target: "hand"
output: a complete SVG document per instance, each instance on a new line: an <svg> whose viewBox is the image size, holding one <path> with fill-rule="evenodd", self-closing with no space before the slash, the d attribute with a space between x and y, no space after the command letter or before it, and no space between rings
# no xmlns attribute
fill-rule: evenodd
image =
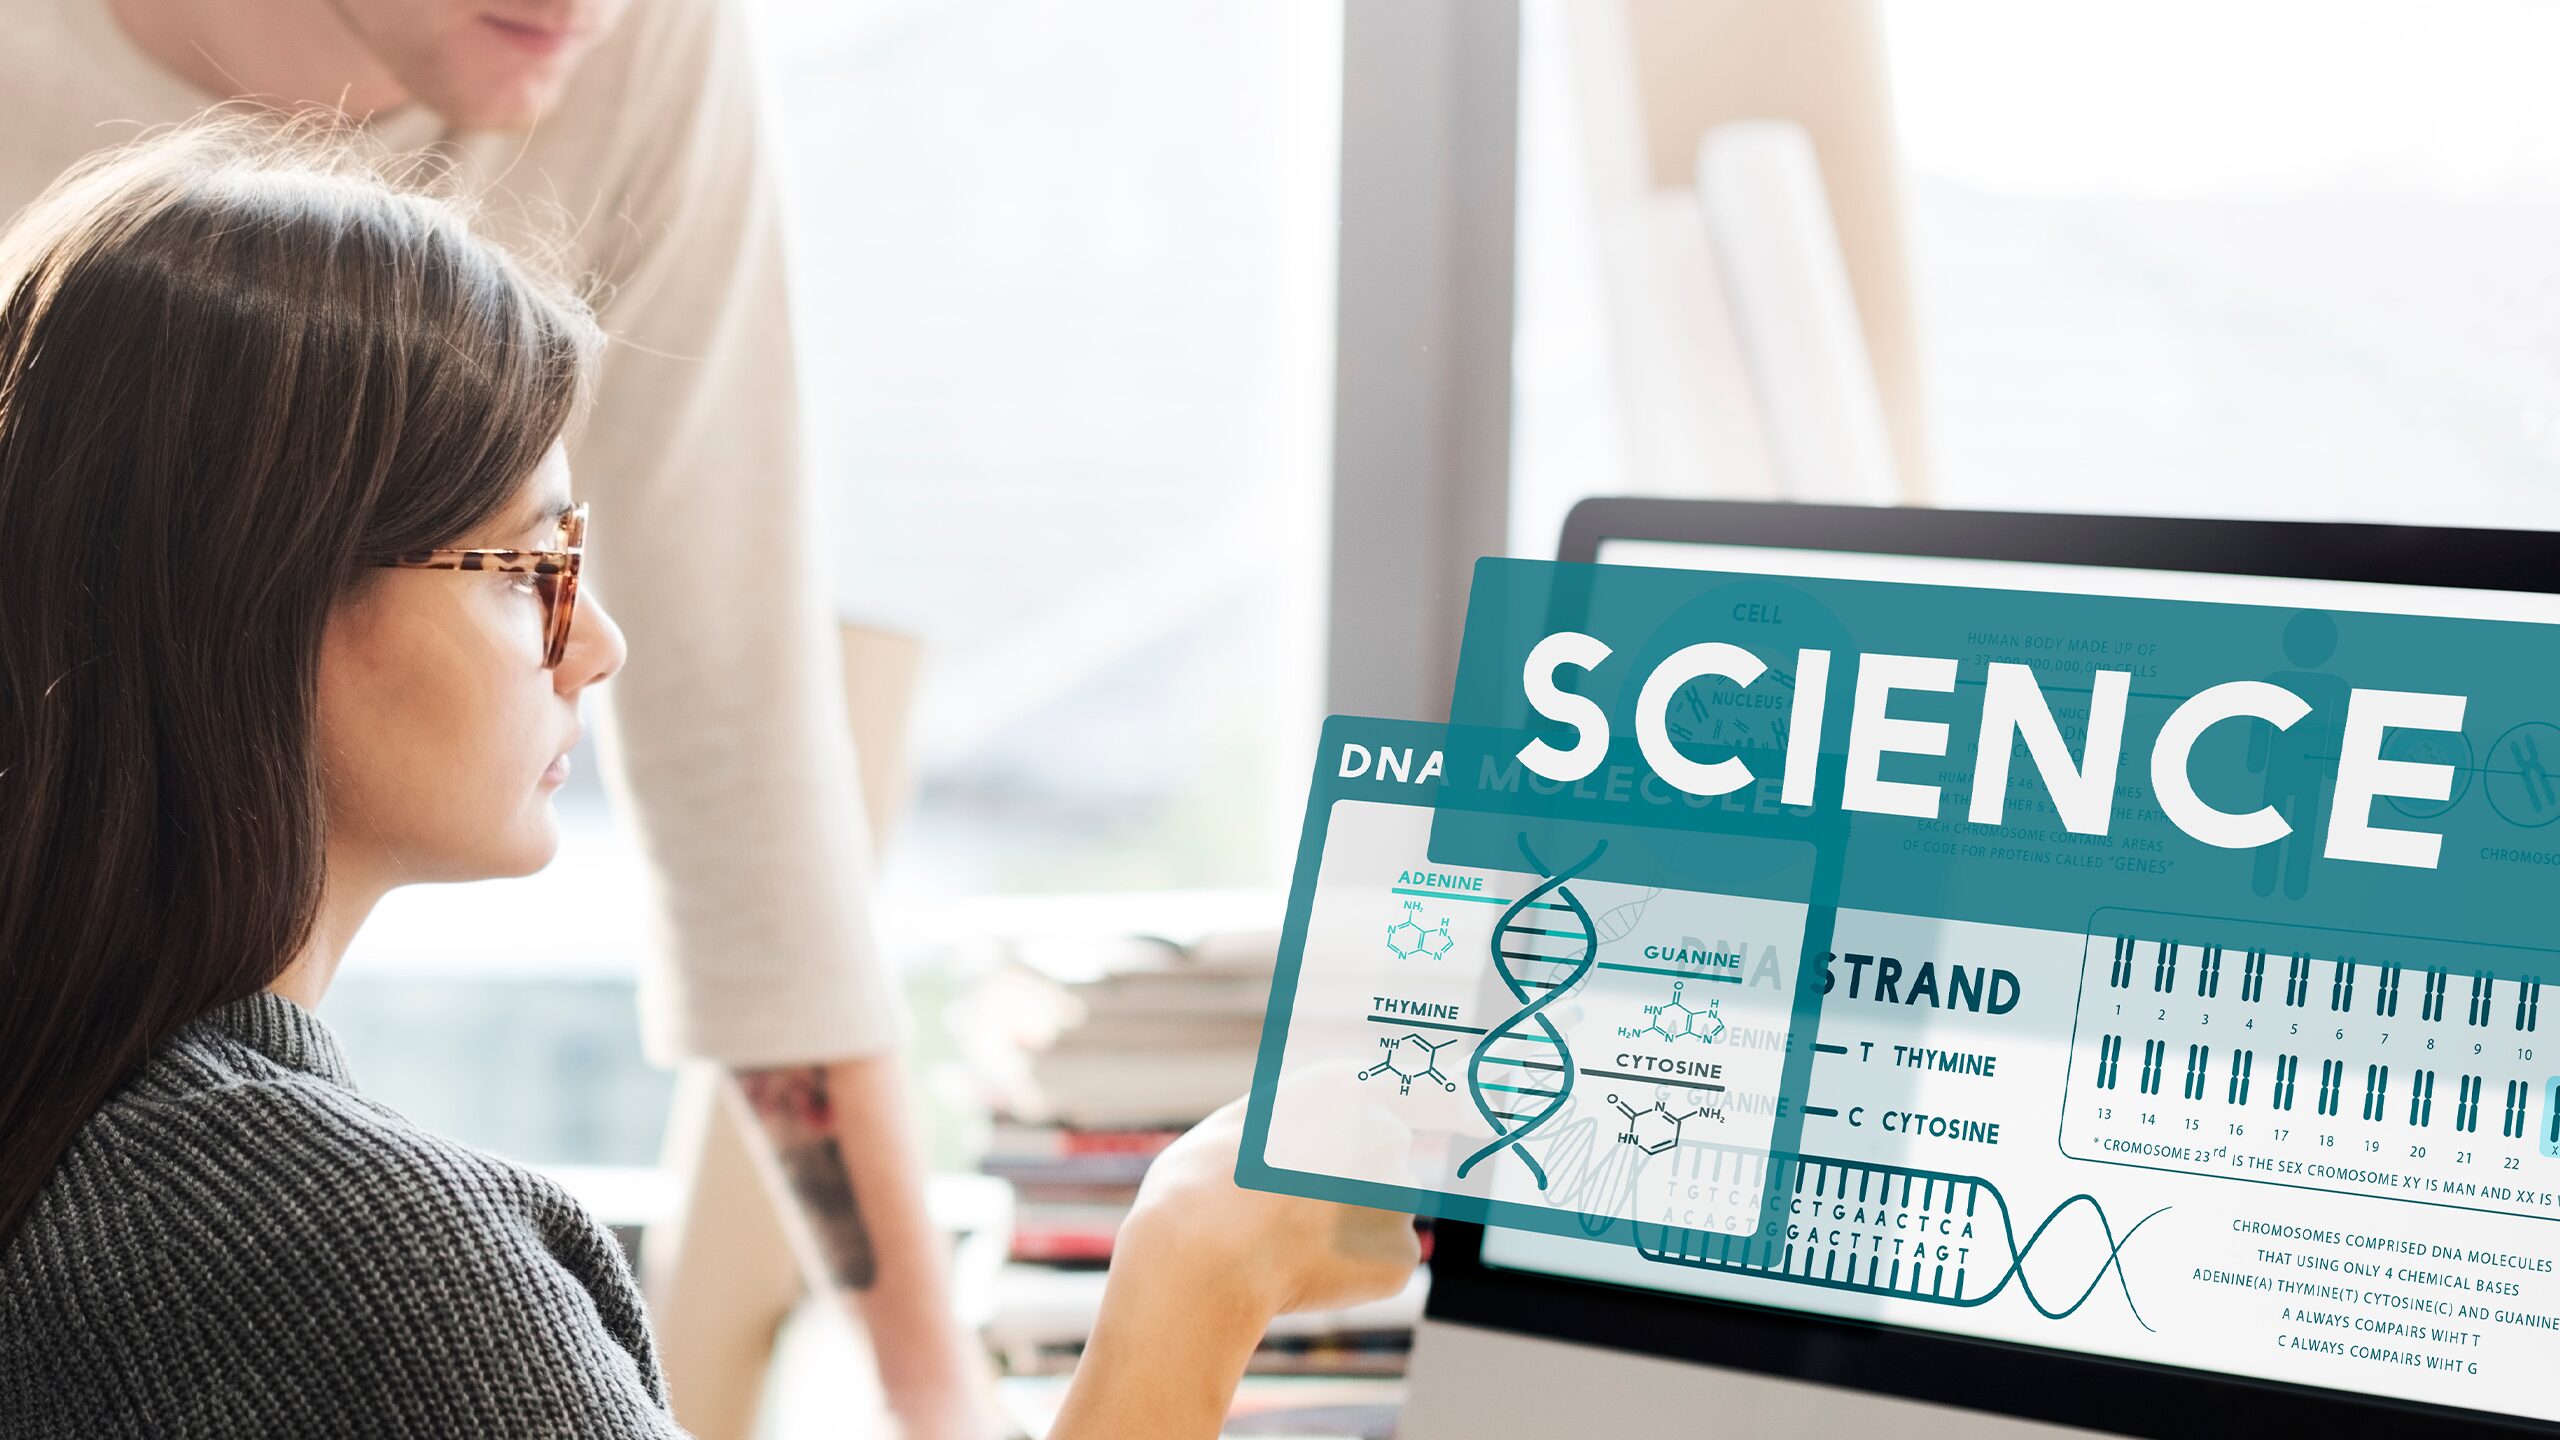
<svg viewBox="0 0 2560 1440"><path fill-rule="evenodd" d="M1049 1440L1208 1440L1218 1434L1240 1376L1273 1317L1294 1309L1341 1306L1394 1293L1407 1280L1420 1255L1408 1216L1244 1190L1233 1182L1246 1111L1241 1100L1218 1112L1158 1155L1118 1236L1102 1312ZM1343 1093L1321 1097L1341 1119L1345 1141L1356 1147L1384 1146L1400 1157L1409 1145L1409 1132L1350 1084L1347 1066L1341 1076L1283 1077L1283 1086L1336 1084Z"/></svg>
<svg viewBox="0 0 2560 1440"><path fill-rule="evenodd" d="M1153 1164L1116 1246L1118 1258L1156 1283L1183 1271L1195 1287L1221 1290L1265 1318L1297 1310L1336 1308L1396 1293L1419 1262L1419 1247L1410 1216L1243 1189L1233 1182L1247 1105L1242 1099L1221 1109L1166 1149ZM1324 1089L1327 1093L1296 1104L1318 1103L1340 1118L1342 1154L1379 1150L1401 1155L1410 1145L1410 1131L1364 1093L1343 1088L1343 1077L1319 1073L1283 1078L1283 1086Z"/></svg>

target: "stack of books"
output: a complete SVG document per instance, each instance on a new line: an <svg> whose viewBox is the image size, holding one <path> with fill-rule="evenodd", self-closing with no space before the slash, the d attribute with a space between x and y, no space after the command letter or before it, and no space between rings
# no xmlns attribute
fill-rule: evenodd
<svg viewBox="0 0 2560 1440"><path fill-rule="evenodd" d="M1017 1211L1012 1256L1019 1263L1102 1266L1151 1159L1183 1131L1249 1089L1277 940L1266 933L1208 935L1187 943L1152 937L1017 940L954 1004L951 1024L983 1085L994 1119L981 1169L1013 1186Z"/></svg>
<svg viewBox="0 0 2560 1440"><path fill-rule="evenodd" d="M1206 936L1186 944L1152 937L1010 942L1000 963L961 994L951 1017L962 1046L984 1080L998 1121L1083 1134L1184 1129L1249 1089L1276 957L1276 935L1255 932Z"/></svg>
<svg viewBox="0 0 2560 1440"><path fill-rule="evenodd" d="M1013 1186L1016 1216L1009 1264L1000 1279L986 1338L1006 1370L1017 1375L1071 1370L1092 1327L1114 1238L1152 1158L1188 1128L1249 1089L1276 957L1277 935L1266 931L1209 934L1184 942L1152 937L1009 943L1006 953L955 1001L949 1021L986 1090L994 1121L981 1170ZM1290 1317L1275 1327L1252 1367L1263 1374L1400 1375L1421 1302L1418 1285L1406 1294L1342 1313Z"/></svg>
<svg viewBox="0 0 2560 1440"><path fill-rule="evenodd" d="M1107 1265L1116 1232L1154 1155L1182 1131L1173 1127L1104 1129L998 1120L981 1169L1010 1184L1014 1198L1014 1224L1009 1256L1014 1262L1075 1266Z"/></svg>

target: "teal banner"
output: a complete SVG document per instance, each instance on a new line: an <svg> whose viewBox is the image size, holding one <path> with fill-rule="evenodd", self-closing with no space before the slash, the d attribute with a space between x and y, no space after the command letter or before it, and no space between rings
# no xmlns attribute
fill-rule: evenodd
<svg viewBox="0 0 2560 1440"><path fill-rule="evenodd" d="M1799 900L1792 874L1753 863L1754 839L1803 833L1827 849L1841 908L2078 933L2104 908L2148 912L2144 937L2285 951L2315 917L2326 943L2349 931L2367 959L2424 964L2445 940L2497 975L2548 977L2560 828L2560 630L2539 624L2160 599L1489 559L1477 566L1452 708L1447 781L1438 796L1430 857L1442 864L1491 863L1515 853L1522 833L1565 849L1611 834L1592 877Z"/></svg>

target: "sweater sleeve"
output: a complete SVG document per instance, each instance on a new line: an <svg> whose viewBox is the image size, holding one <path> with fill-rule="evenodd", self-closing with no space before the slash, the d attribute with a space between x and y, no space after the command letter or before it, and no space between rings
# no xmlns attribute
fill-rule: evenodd
<svg viewBox="0 0 2560 1440"><path fill-rule="evenodd" d="M200 1117L195 1174L159 1180L153 1237L165 1263L164 1353L187 1356L199 1383L185 1399L185 1433L415 1437L491 1436L679 1440L637 1292L615 1241L563 1192L539 1175L341 1105L314 1120L302 1099L238 1088ZM191 1203L190 1194L228 1197L220 1206Z"/></svg>
<svg viewBox="0 0 2560 1440"><path fill-rule="evenodd" d="M656 0L634 7L633 65L620 92L588 96L621 116L613 155L624 176L589 242L607 289L599 310L610 337L595 407L571 448L579 488L596 499L590 582L628 632L631 656L598 707L609 781L659 875L666 939L640 986L644 1041L655 1061L697 1056L740 1067L828 1061L880 1052L904 1038L906 1017L872 930L869 844L848 722L839 640L816 549L821 510L808 472L777 165L741 4L733 0Z"/></svg>

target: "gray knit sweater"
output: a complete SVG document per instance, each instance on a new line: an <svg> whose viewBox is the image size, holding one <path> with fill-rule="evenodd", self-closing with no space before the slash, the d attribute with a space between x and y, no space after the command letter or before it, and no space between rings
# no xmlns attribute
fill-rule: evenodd
<svg viewBox="0 0 2560 1440"><path fill-rule="evenodd" d="M530 1171L425 1133L360 1094L330 1033L298 1004L263 992L208 1013L164 1046L87 1122L0 1259L0 1437L677 1437L639 1297L617 1244L562 1188Z"/></svg>

